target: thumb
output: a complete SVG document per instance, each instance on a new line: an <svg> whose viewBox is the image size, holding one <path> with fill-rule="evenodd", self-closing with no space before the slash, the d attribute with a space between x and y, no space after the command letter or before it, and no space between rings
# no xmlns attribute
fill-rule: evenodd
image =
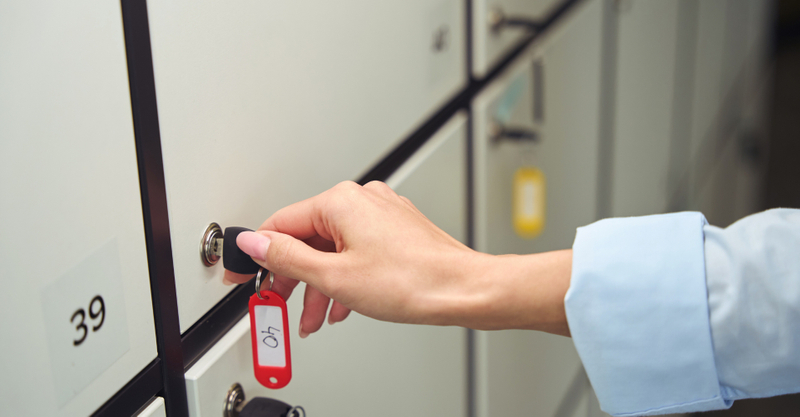
<svg viewBox="0 0 800 417"><path fill-rule="evenodd" d="M236 244L244 252L249 255L259 264L275 274L302 281L316 287L320 282L322 274L331 266L333 253L319 251L309 246L303 241L286 234L271 231L247 232L238 234Z"/></svg>

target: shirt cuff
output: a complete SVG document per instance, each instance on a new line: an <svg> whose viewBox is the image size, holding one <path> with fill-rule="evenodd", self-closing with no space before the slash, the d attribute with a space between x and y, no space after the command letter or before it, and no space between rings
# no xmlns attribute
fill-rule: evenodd
<svg viewBox="0 0 800 417"><path fill-rule="evenodd" d="M617 416L644 415L703 411L730 407L732 402L723 399L715 365L710 329L704 261L703 230L706 220L701 213L686 212L642 217L607 219L578 229L574 245L571 283L565 299L567 318L574 343L604 412Z"/></svg>

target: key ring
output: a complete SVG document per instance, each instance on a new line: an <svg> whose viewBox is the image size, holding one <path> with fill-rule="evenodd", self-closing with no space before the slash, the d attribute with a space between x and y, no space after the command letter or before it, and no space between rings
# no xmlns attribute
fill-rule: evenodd
<svg viewBox="0 0 800 417"><path fill-rule="evenodd" d="M260 268L255 278L255 286L256 294L259 299L265 299L260 295L260 290L263 272L267 270L263 268ZM270 276L268 276L270 284L269 286L269 290L271 292L274 281L274 274L272 271L268 271Z"/></svg>
<svg viewBox="0 0 800 417"><path fill-rule="evenodd" d="M288 416L299 417L304 417L306 416L304 408L300 406L294 406L288 411L286 415Z"/></svg>

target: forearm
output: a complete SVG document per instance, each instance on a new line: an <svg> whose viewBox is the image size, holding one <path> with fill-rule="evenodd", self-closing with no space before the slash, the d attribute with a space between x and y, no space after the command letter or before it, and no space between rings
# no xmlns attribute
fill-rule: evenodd
<svg viewBox="0 0 800 417"><path fill-rule="evenodd" d="M462 281L446 302L441 304L442 309L437 312L432 324L444 324L457 325L481 330L520 329L538 330L561 335L569 336L564 304L564 297L569 287L571 270L572 249L529 255L505 255L495 256L478 253L460 266Z"/></svg>

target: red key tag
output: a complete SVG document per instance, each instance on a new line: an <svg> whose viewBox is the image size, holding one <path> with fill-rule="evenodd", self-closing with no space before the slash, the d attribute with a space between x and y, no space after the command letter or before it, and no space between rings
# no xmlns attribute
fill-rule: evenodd
<svg viewBox="0 0 800 417"><path fill-rule="evenodd" d="M254 371L256 379L267 388L276 389L286 386L292 378L287 307L285 301L277 294L271 291L259 291L261 275L265 269L261 269L258 274L256 280L257 293L252 295L249 302ZM270 271L270 289L273 279L273 275Z"/></svg>

